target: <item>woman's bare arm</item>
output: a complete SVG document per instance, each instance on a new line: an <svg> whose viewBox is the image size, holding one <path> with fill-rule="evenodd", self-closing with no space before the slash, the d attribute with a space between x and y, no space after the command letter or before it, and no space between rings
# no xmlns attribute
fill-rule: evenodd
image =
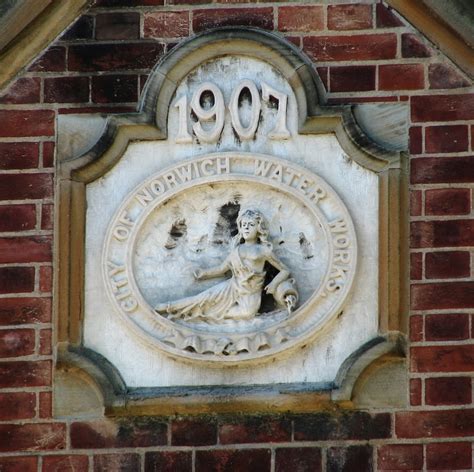
<svg viewBox="0 0 474 472"><path fill-rule="evenodd" d="M227 259L221 264L213 268L205 269L196 269L193 274L196 279L201 280L205 279L212 278L224 275L229 271L229 265Z"/></svg>

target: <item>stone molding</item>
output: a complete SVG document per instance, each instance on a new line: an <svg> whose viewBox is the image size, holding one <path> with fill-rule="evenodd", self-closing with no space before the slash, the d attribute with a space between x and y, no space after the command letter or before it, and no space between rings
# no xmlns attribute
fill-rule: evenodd
<svg viewBox="0 0 474 472"><path fill-rule="evenodd" d="M183 387L153 388L128 388L117 369L102 356L89 349L82 347L61 347L58 352L57 370L65 373L69 370L79 369L102 392L104 411L106 415L120 416L137 415L158 415L228 413L234 412L237 406L240 412L274 413L291 411L295 413L303 413L325 408L334 401L344 407L351 407L353 389L359 376L370 366L389 354L396 358L403 359L406 355L405 339L402 335L390 334L373 339L364 345L344 361L334 382L323 384L301 384L261 386L196 387L187 389L183 397Z"/></svg>
<svg viewBox="0 0 474 472"><path fill-rule="evenodd" d="M61 33L84 11L90 2L89 0L79 0L45 1L41 0L36 2L27 1L13 9L11 15L6 15L3 21L8 22L6 33L9 35L8 42L0 53L0 89L4 88L16 75ZM32 18L28 23L24 25L25 17ZM0 30L3 24L0 20ZM36 10L35 15L32 10Z"/></svg>
<svg viewBox="0 0 474 472"><path fill-rule="evenodd" d="M61 355L66 359L70 350L83 357L82 334L84 278L85 185L103 175L117 163L132 140L166 140L167 113L171 98L181 79L198 64L230 51L241 54L243 43L247 48L248 54L270 63L288 80L295 93L299 108L298 126L300 134L321 134L334 133L344 150L359 164L377 174L379 178L380 204L379 216L380 254L379 324L381 333L392 331L406 332L407 296L407 276L406 157L403 152L384 149L369 138L358 124L351 106L327 107L319 101L321 84L309 60L294 46L275 34L254 29L223 28L188 39L176 47L155 67L146 85L138 112L107 117L104 131L94 145L85 153L79 156L64 154L58 156L58 184L57 201L59 210L56 239L58 246L56 265L60 275L56 277L55 295L58 324L58 339ZM313 409L315 398L322 396L327 402L329 395L323 392L336 386L313 386L308 403ZM159 411L157 404L160 389L153 389L144 402L146 411ZM278 402L294 408L298 398L292 394L282 399L277 392ZM179 403L186 409L188 404L185 399L169 399L171 405ZM334 397L346 401L351 388L344 386L344 393ZM249 400L250 409L259 410L263 408L262 403ZM201 397L196 408L200 410L206 400ZM100 373L91 373L92 377L106 378ZM108 390L107 382L99 381L102 388ZM140 401L134 400L137 410L141 412ZM339 379L339 387L344 382ZM72 149L66 145L63 149Z"/></svg>

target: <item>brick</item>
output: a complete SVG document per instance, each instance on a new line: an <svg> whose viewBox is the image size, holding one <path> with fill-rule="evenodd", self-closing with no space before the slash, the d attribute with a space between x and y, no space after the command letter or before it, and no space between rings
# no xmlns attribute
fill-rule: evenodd
<svg viewBox="0 0 474 472"><path fill-rule="evenodd" d="M364 97L355 97L333 98L328 98L326 104L329 105L344 105L360 103L382 103L399 102L398 97L394 96L376 97L378 96L368 96Z"/></svg>
<svg viewBox="0 0 474 472"><path fill-rule="evenodd" d="M39 417L42 418L52 418L52 392L39 392Z"/></svg>
<svg viewBox="0 0 474 472"><path fill-rule="evenodd" d="M329 68L327 67L318 67L317 70L317 72L323 84L326 91L330 90L329 89L329 80L328 82Z"/></svg>
<svg viewBox="0 0 474 472"><path fill-rule="evenodd" d="M425 207L427 215L450 215L455 214L462 215L471 213L471 194L470 189L443 189L427 190L425 194L426 196Z"/></svg>
<svg viewBox="0 0 474 472"><path fill-rule="evenodd" d="M41 268L40 266L39 279L39 288L41 292L45 292L48 293L52 291L52 267L48 266L42 266Z"/></svg>
<svg viewBox="0 0 474 472"><path fill-rule="evenodd" d="M52 230L53 228L53 215L54 207L53 205L43 204L41 208L41 229L48 230Z"/></svg>
<svg viewBox="0 0 474 472"><path fill-rule="evenodd" d="M428 72L429 86L430 89L448 89L468 87L470 86L470 82L463 77L454 69L444 64L430 64Z"/></svg>
<svg viewBox="0 0 474 472"><path fill-rule="evenodd" d="M89 468L89 458L85 455L61 455L57 456L44 456L43 461L42 472L88 472Z"/></svg>
<svg viewBox="0 0 474 472"><path fill-rule="evenodd" d="M167 425L158 419L150 417L128 417L115 420L109 420L85 422L76 422L71 425L71 444L72 448L91 448L96 449L118 447L145 447L165 445L167 442Z"/></svg>
<svg viewBox="0 0 474 472"><path fill-rule="evenodd" d="M351 439L360 440L377 439L390 437L391 420L389 414L377 414L372 417L369 413L358 411L353 412L331 413L324 412L311 415L296 416L294 422L294 439L300 441L342 440Z"/></svg>
<svg viewBox="0 0 474 472"><path fill-rule="evenodd" d="M105 13L96 15L96 31L95 35L97 40L117 40L138 39L140 35L140 14L137 12L115 12L113 13Z"/></svg>
<svg viewBox="0 0 474 472"><path fill-rule="evenodd" d="M4 205L0 206L0 232L9 232L31 230L35 228L36 224L36 206L23 204L24 205Z"/></svg>
<svg viewBox="0 0 474 472"><path fill-rule="evenodd" d="M27 387L39 387L51 385L51 361L11 361L9 362L0 362L0 388Z"/></svg>
<svg viewBox="0 0 474 472"><path fill-rule="evenodd" d="M472 94L437 95L414 96L411 100L411 117L413 122L434 121L471 120L474 119L474 93Z"/></svg>
<svg viewBox="0 0 474 472"><path fill-rule="evenodd" d="M175 472L180 471L187 472L191 472L192 468L192 453L189 451L160 451L156 452L145 452L145 472Z"/></svg>
<svg viewBox="0 0 474 472"><path fill-rule="evenodd" d="M422 191L418 190L411 190L410 193L410 215L413 216L420 216L422 213Z"/></svg>
<svg viewBox="0 0 474 472"><path fill-rule="evenodd" d="M33 267L0 267L0 294L15 293L23 293L32 292L34 289L34 285L35 271ZM2 303L3 305L3 298Z"/></svg>
<svg viewBox="0 0 474 472"><path fill-rule="evenodd" d="M4 358L25 356L33 354L35 347L35 331L32 329L6 329L4 330L0 330L0 357Z"/></svg>
<svg viewBox="0 0 474 472"><path fill-rule="evenodd" d="M20 263L35 262L49 262L52 258L52 241L51 236L33 236L29 237L0 238L0 263L11 263L16 262Z"/></svg>
<svg viewBox="0 0 474 472"><path fill-rule="evenodd" d="M49 72L61 72L66 70L66 49L63 47L50 47L45 53L36 60L33 63L28 69L28 71Z"/></svg>
<svg viewBox="0 0 474 472"><path fill-rule="evenodd" d="M460 282L456 283L449 283L417 284L411 286L411 306L413 310L447 309L454 308L470 308L474 307L474 282Z"/></svg>
<svg viewBox="0 0 474 472"><path fill-rule="evenodd" d="M439 157L411 159L411 170L410 174L412 183L469 183L474 181L474 157L471 156L467 157L453 157L445 158Z"/></svg>
<svg viewBox="0 0 474 472"><path fill-rule="evenodd" d="M287 6L278 8L278 30L282 32L307 32L318 31L324 29L324 11L321 5L302 5L298 6Z"/></svg>
<svg viewBox="0 0 474 472"><path fill-rule="evenodd" d="M411 315L410 318L410 340L414 342L418 342L423 340L423 317L419 315Z"/></svg>
<svg viewBox="0 0 474 472"><path fill-rule="evenodd" d="M208 472L212 470L214 472L236 472L240 471L257 472L270 472L271 454L270 449L258 449L228 450L196 450L196 457L195 472Z"/></svg>
<svg viewBox="0 0 474 472"><path fill-rule="evenodd" d="M93 35L94 19L92 16L87 15L83 15L69 27L66 32L59 38L64 41L69 41L83 39L92 39Z"/></svg>
<svg viewBox="0 0 474 472"><path fill-rule="evenodd" d="M430 126L425 128L425 148L427 153L437 153L458 152L467 151L469 145L468 126L464 125L447 125L445 126Z"/></svg>
<svg viewBox="0 0 474 472"><path fill-rule="evenodd" d="M421 154L423 151L423 145L422 128L417 126L418 127L411 127L409 131L409 150L411 154Z"/></svg>
<svg viewBox="0 0 474 472"><path fill-rule="evenodd" d="M39 354L42 355L51 355L52 353L52 330L50 329L44 329L40 331L39 348Z"/></svg>
<svg viewBox="0 0 474 472"><path fill-rule="evenodd" d="M55 149L55 143L50 141L48 142L44 142L42 143L43 149L43 167L54 167Z"/></svg>
<svg viewBox="0 0 474 472"><path fill-rule="evenodd" d="M290 471L305 472L322 472L321 453L321 449L313 447L298 447L296 448L277 448L275 454L275 472L286 472Z"/></svg>
<svg viewBox="0 0 474 472"><path fill-rule="evenodd" d="M190 24L188 11L181 11L179 12L154 12L146 14L144 18L144 37L165 38L174 38L187 37L189 33Z"/></svg>
<svg viewBox="0 0 474 472"><path fill-rule="evenodd" d="M427 468L431 470L448 470L450 471L462 469L466 469L470 470L472 466L472 445L468 442L450 442L448 443L435 443L427 444L426 449L426 456Z"/></svg>
<svg viewBox="0 0 474 472"><path fill-rule="evenodd" d="M373 27L372 20L372 5L362 4L348 4L344 5L329 5L327 9L328 20L328 30L349 30L368 29Z"/></svg>
<svg viewBox="0 0 474 472"><path fill-rule="evenodd" d="M58 450L64 449L66 445L65 442L66 425L61 423L37 423L33 424L0 424L0 452L23 451Z"/></svg>
<svg viewBox="0 0 474 472"><path fill-rule="evenodd" d="M51 110L0 110L0 122L2 125L0 128L0 137L50 136L54 135L54 123L55 113Z"/></svg>
<svg viewBox="0 0 474 472"><path fill-rule="evenodd" d="M362 60L392 59L396 57L397 39L395 34L359 34L361 35L339 36L310 36L303 38L303 48L306 53L315 60L320 61L334 61L349 60L353 61Z"/></svg>
<svg viewBox="0 0 474 472"><path fill-rule="evenodd" d="M420 280L422 277L422 259L423 257L421 253L412 253L410 256L410 279L413 280Z"/></svg>
<svg viewBox="0 0 474 472"><path fill-rule="evenodd" d="M378 448L378 466L379 470L389 470L393 471L412 470L422 470L423 466L423 445L403 444L398 445L386 445Z"/></svg>
<svg viewBox="0 0 474 472"><path fill-rule="evenodd" d="M149 76L148 74L142 74L141 76L140 74L139 82L140 94L142 93L144 89Z"/></svg>
<svg viewBox="0 0 474 472"><path fill-rule="evenodd" d="M459 313L455 314L438 314L426 316L425 321L426 341L439 341L460 340L469 339L469 318L467 314Z"/></svg>
<svg viewBox="0 0 474 472"><path fill-rule="evenodd" d="M425 346L413 347L411 350L411 368L413 372L469 372L473 370L474 360L474 345L457 345L447 346Z"/></svg>
<svg viewBox="0 0 474 472"><path fill-rule="evenodd" d="M330 67L330 92L366 91L375 90L375 86L376 66L343 66L339 67Z"/></svg>
<svg viewBox="0 0 474 472"><path fill-rule="evenodd" d="M216 422L212 420L190 419L183 419L179 420L174 420L171 425L171 444L178 446L196 446L213 445L217 443L217 427Z"/></svg>
<svg viewBox="0 0 474 472"><path fill-rule="evenodd" d="M421 405L422 401L421 402L422 397L421 393L422 389L422 384L421 379L417 378L413 379L410 379L409 389L410 405L413 406L417 406Z"/></svg>
<svg viewBox="0 0 474 472"><path fill-rule="evenodd" d="M141 464L140 457L138 454L129 453L125 454L109 454L95 455L93 461L93 468L94 472L120 472L137 471L141 470Z"/></svg>
<svg viewBox="0 0 474 472"><path fill-rule="evenodd" d="M138 76L134 75L113 75L111 76L100 76L92 78L92 101L95 103L109 103L132 102L136 102L138 99Z"/></svg>
<svg viewBox="0 0 474 472"><path fill-rule="evenodd" d="M287 419L277 419L262 417L249 417L230 422L224 423L219 426L219 440L220 444L233 444L246 443L269 442L283 442L291 440L291 421Z"/></svg>
<svg viewBox="0 0 474 472"><path fill-rule="evenodd" d="M30 174L24 173L22 174L10 174L0 175L0 200L33 199L39 199L52 197L53 185L53 175L48 173L36 174Z"/></svg>
<svg viewBox="0 0 474 472"><path fill-rule="evenodd" d="M396 64L392 65L379 65L379 90L387 90L391 91L400 90L409 90L424 89L424 66L421 64Z"/></svg>
<svg viewBox="0 0 474 472"><path fill-rule="evenodd" d="M120 106L96 106L92 105L94 106L89 106L69 108L59 108L58 111L59 114L77 114L88 113L86 114L95 113L113 114L132 113L136 113L136 105Z"/></svg>
<svg viewBox="0 0 474 472"><path fill-rule="evenodd" d="M198 32L212 28L224 26L251 26L269 30L273 30L273 8L269 7L261 8L228 8L195 10L193 13L193 28L194 32Z"/></svg>
<svg viewBox="0 0 474 472"><path fill-rule="evenodd" d="M431 438L454 437L472 436L474 433L474 409L465 409L463 410L453 410L443 411L443 410L407 412L399 412L395 413L395 431L398 438Z"/></svg>
<svg viewBox="0 0 474 472"><path fill-rule="evenodd" d="M440 377L438 378L427 378L425 381L425 402L429 405L455 405L470 404L472 399L471 377Z"/></svg>
<svg viewBox="0 0 474 472"><path fill-rule="evenodd" d="M0 470L3 472L37 472L37 464L38 458L34 456L21 457L21 456L8 457L0 457Z"/></svg>
<svg viewBox="0 0 474 472"><path fill-rule="evenodd" d="M431 49L424 44L415 34L407 33L403 33L401 39L401 50L403 58L426 58L431 56Z"/></svg>
<svg viewBox="0 0 474 472"><path fill-rule="evenodd" d="M372 447L368 446L350 446L345 448L337 447L329 448L327 452L327 463L326 472L343 472L366 471L373 471Z"/></svg>
<svg viewBox="0 0 474 472"><path fill-rule="evenodd" d="M163 54L164 49L162 44L154 43L121 43L119 44L96 44L71 46L69 49L68 64L71 71L107 71L141 69L151 69Z"/></svg>
<svg viewBox="0 0 474 472"><path fill-rule="evenodd" d="M58 77L56 78L44 78L44 101L47 103L81 103L89 101L89 77Z"/></svg>
<svg viewBox="0 0 474 472"><path fill-rule="evenodd" d="M392 9L386 6L381 3L377 3L376 8L376 24L377 28L388 28L393 27L404 26L402 21L394 14Z"/></svg>
<svg viewBox="0 0 474 472"><path fill-rule="evenodd" d="M440 279L445 278L468 277L470 276L470 253L466 251L445 251L439 252L427 253L425 257L425 275L427 279Z"/></svg>
<svg viewBox="0 0 474 472"><path fill-rule="evenodd" d="M410 236L412 248L431 247L435 248L439 247L474 246L474 220L447 220L445 221L423 221L411 223L411 232Z"/></svg>
<svg viewBox="0 0 474 472"><path fill-rule="evenodd" d="M41 82L39 78L19 78L8 88L7 92L0 96L0 103L9 104L20 104L39 103L40 99L40 92Z"/></svg>
<svg viewBox="0 0 474 472"><path fill-rule="evenodd" d="M28 419L33 418L36 413L36 397L35 393L27 392L14 392L10 393L0 393L0 421L6 421ZM3 470L0 463L0 470Z"/></svg>
<svg viewBox="0 0 474 472"><path fill-rule="evenodd" d="M0 325L18 325L23 324L46 323L51 321L51 298L16 298L2 298L0 305ZM34 269L32 273L34 277Z"/></svg>
<svg viewBox="0 0 474 472"><path fill-rule="evenodd" d="M39 144L30 142L20 142L16 143L0 143L0 169L23 169L34 168L38 167Z"/></svg>
<svg viewBox="0 0 474 472"><path fill-rule="evenodd" d="M200 5L208 3L212 3L212 1L210 0L167 0L167 3L171 5ZM225 0L224 2L220 2L222 3L226 3Z"/></svg>
<svg viewBox="0 0 474 472"><path fill-rule="evenodd" d="M118 7L122 6L126 7L139 6L159 6L164 4L164 0L95 0L95 6L106 7ZM169 1L166 3L170 3Z"/></svg>
<svg viewBox="0 0 474 472"><path fill-rule="evenodd" d="M285 39L296 46L299 49L301 49L302 45L301 37L300 36L286 35L285 34ZM327 71L327 68L317 68L317 70L320 69L326 69Z"/></svg>

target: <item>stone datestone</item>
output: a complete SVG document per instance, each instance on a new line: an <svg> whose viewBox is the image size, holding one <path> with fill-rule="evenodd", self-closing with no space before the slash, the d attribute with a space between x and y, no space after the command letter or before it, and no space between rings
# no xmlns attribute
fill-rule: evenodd
<svg viewBox="0 0 474 472"><path fill-rule="evenodd" d="M294 92L286 80L269 64L246 56L227 56L202 64L186 76L179 85L169 108L167 140L132 142L121 159L106 175L87 185L84 346L105 356L119 371L129 387L151 387L312 383L323 387L333 381L342 363L352 352L378 334L378 239L379 185L377 176L347 156L334 135L298 135L298 110Z"/></svg>

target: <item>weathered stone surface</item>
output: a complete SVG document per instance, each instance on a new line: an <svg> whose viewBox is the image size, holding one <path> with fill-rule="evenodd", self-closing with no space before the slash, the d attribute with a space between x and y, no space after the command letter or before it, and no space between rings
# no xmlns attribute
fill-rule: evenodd
<svg viewBox="0 0 474 472"><path fill-rule="evenodd" d="M299 115L295 93L286 80L270 65L248 57L230 56L201 65L181 81L170 106L167 141L133 143L108 175L87 186L85 345L112 361L130 386L158 386L311 382L331 382L343 360L358 346L377 334L377 298L370 294L377 291L377 210L378 177L348 158L333 135L305 136L297 134ZM238 311L240 319L217 310L212 324L189 305L191 295L205 313L216 307L216 291L241 280L231 263L231 278L196 281L193 272L200 278L233 254L246 258L235 249L236 217L247 209L257 210L268 223L268 240L274 247L263 255L276 268L273 297L262 298L259 311ZM352 286L352 297L332 329L303 350L288 357L287 348L307 341L340 312ZM277 288L290 276L296 287L294 306L286 307L288 291L279 296ZM281 354L278 370L262 362L248 367L244 362ZM167 354L201 362L198 372L194 367L168 359ZM365 279L353 281L357 251L363 254L358 263ZM206 362L240 366L231 372L208 367ZM253 292L258 297L268 282L264 283ZM223 299L236 304L231 291ZM74 154L74 147L61 147ZM350 320L358 315L357 326ZM257 236L255 249L262 244Z"/></svg>

